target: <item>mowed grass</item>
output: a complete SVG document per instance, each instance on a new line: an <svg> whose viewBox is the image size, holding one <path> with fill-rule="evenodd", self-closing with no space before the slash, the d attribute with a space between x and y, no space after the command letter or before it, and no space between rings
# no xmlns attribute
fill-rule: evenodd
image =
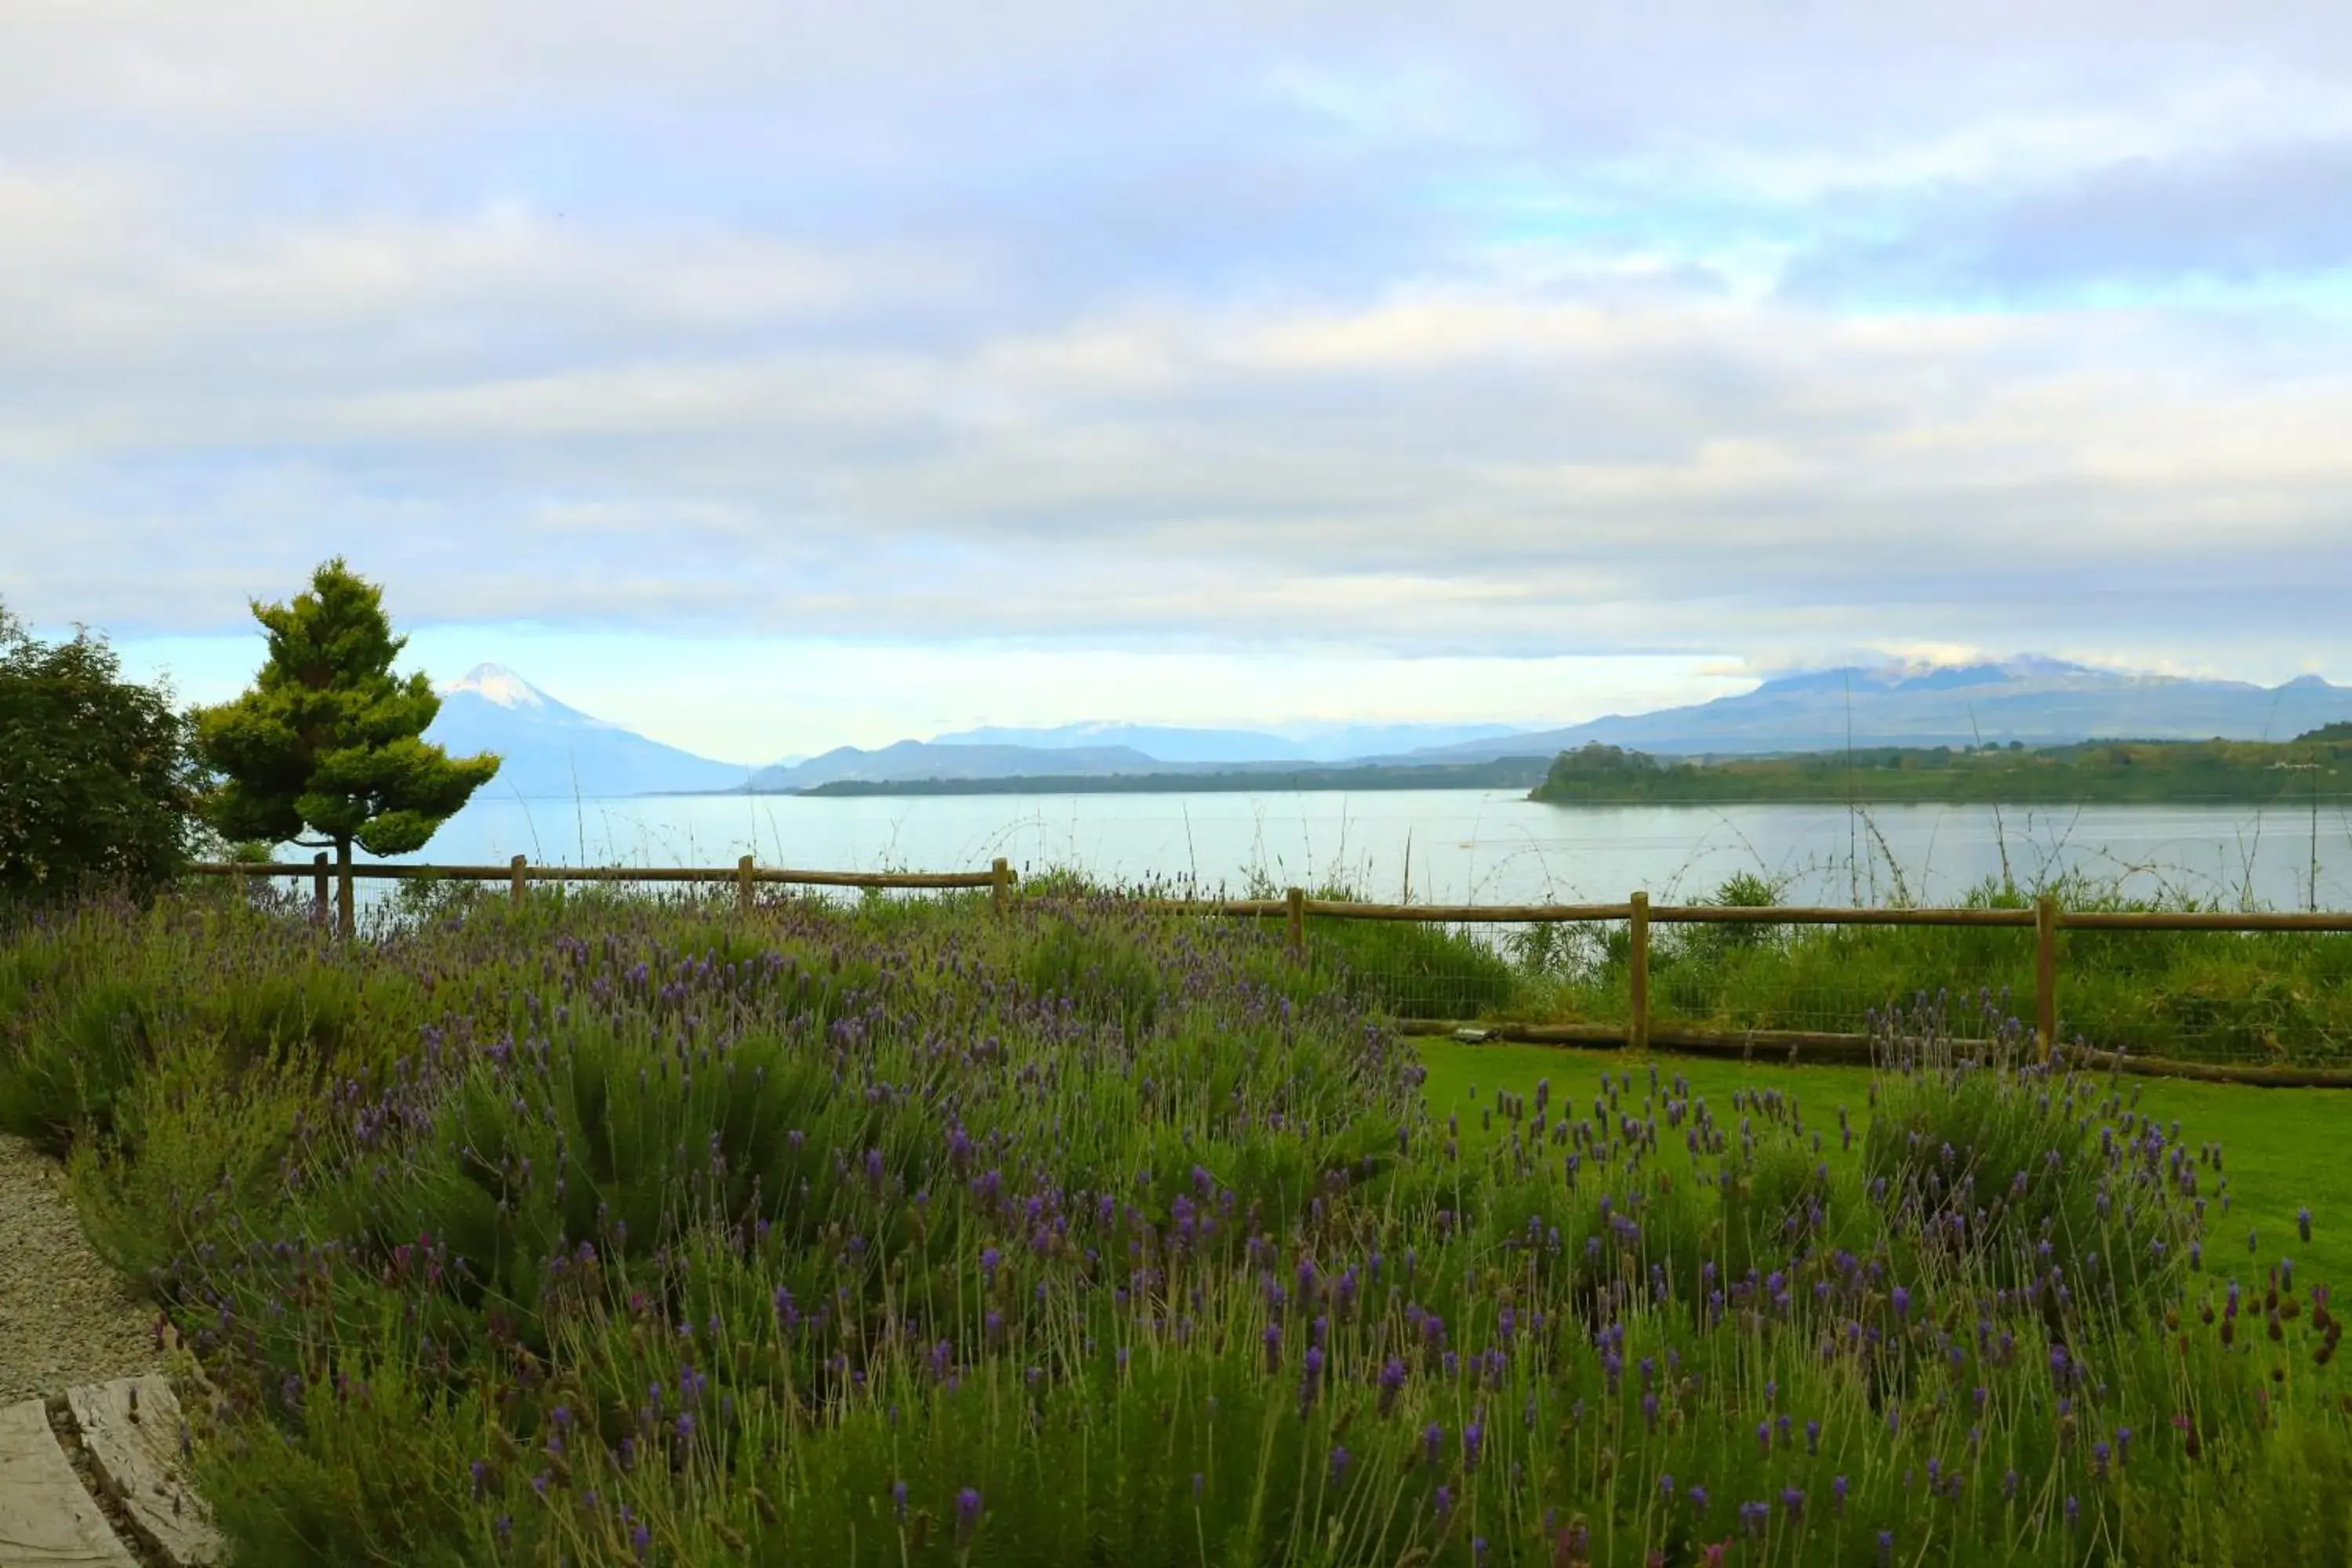
<svg viewBox="0 0 2352 1568"><path fill-rule="evenodd" d="M2280 1257L2294 1258L2300 1277L2352 1285L2352 1185L2344 1156L2352 1143L2352 1090L2267 1089L2126 1076L2116 1080L2126 1097L2137 1093L2139 1110L2166 1122L2177 1120L2189 1146L2221 1143L2230 1209L2213 1214L2205 1268L2218 1278L2250 1279ZM1457 1114L1465 1154L1507 1135L1507 1123L1484 1118L1497 1089L1531 1096L1538 1082L1549 1079L1555 1097L1589 1110L1602 1072L1629 1073L1643 1083L1653 1061L1665 1079L1680 1074L1721 1118L1733 1121L1731 1096L1736 1089L1779 1089L1830 1125L1841 1105L1860 1120L1867 1109L1872 1069L1859 1066L1791 1066L1784 1061L1735 1061L1666 1054L1502 1044L1472 1045L1424 1040L1419 1052L1428 1072L1423 1092L1434 1115ZM1823 1152L1837 1166L1852 1163L1833 1137L1824 1140ZM2298 1235L2297 1213L2311 1209L2314 1227L2308 1243Z"/></svg>

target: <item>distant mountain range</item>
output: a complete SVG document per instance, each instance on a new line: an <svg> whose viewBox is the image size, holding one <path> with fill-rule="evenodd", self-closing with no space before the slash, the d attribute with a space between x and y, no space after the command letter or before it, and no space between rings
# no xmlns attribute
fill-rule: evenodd
<svg viewBox="0 0 2352 1568"><path fill-rule="evenodd" d="M2307 675L2272 689L2243 682L2121 673L2031 657L1958 667L1859 666L1774 677L1751 692L1696 705L1533 731L1496 725L1328 725L1286 731L1170 727L1097 721L1040 729L982 728L869 750L843 746L813 757L755 767L714 761L647 739L567 707L500 666L482 665L444 689L444 708L426 737L457 752L497 751L507 759L489 792L530 797L729 792L793 793L834 783L1281 773L1302 763L1458 764L1551 755L1596 741L1668 756L1757 755L1830 750L1855 746L1934 746L2014 741L2039 747L2097 739L2281 741L2332 722L2352 721L2352 690Z"/></svg>
<svg viewBox="0 0 2352 1568"><path fill-rule="evenodd" d="M1167 771L1168 763L1132 748L1121 746L1048 748L976 743L933 743L909 740L871 751L845 745L791 765L779 764L757 771L749 787L760 793L793 793L839 781L900 782L916 780L993 778L1031 774L1093 775Z"/></svg>
<svg viewBox="0 0 2352 1568"><path fill-rule="evenodd" d="M484 792L491 797L614 796L662 792L718 792L742 788L754 771L747 766L718 762L663 744L567 707L501 666L485 663L441 689L442 707L424 738L459 755L495 751L504 758L499 772Z"/></svg>
<svg viewBox="0 0 2352 1568"><path fill-rule="evenodd" d="M1776 677L1749 693L1651 713L1606 717L1564 728L1461 743L1410 753L1423 760L1479 761L1531 751L1557 752L1596 741L1663 755L1751 755L1831 750L1847 745L1940 746L2016 741L2032 747L2098 739L2192 740L2284 740L2330 722L2352 718L2352 690L2307 675L2270 689L2250 683L2108 671L2053 659L2027 657L1995 663L1939 667L1850 667Z"/></svg>
<svg viewBox="0 0 2352 1568"><path fill-rule="evenodd" d="M1332 723L1267 731L1139 725L1112 721L1092 721L1045 728L986 727L935 736L931 744L1009 746L1059 751L1102 748L1129 748L1160 763L1239 763L1259 762L1334 763L1496 739L1520 732L1509 725L1423 723L1370 724Z"/></svg>

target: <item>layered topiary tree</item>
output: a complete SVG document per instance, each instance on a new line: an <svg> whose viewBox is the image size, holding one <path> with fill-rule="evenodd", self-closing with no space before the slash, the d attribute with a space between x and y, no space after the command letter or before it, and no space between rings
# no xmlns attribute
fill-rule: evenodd
<svg viewBox="0 0 2352 1568"><path fill-rule="evenodd" d="M338 858L338 929L348 937L355 927L350 868L353 843L379 857L415 851L499 770L495 753L458 759L421 739L441 705L423 672L397 678L390 668L407 640L394 635L378 589L336 558L316 569L310 590L285 605L252 601L253 614L268 631L268 656L251 690L233 701L196 711L198 755L221 779L205 800L205 816L225 837L333 848Z"/></svg>
<svg viewBox="0 0 2352 1568"><path fill-rule="evenodd" d="M200 830L195 815L198 779L185 723L163 690L121 679L119 658L101 638L82 631L68 641L49 645L32 637L0 607L0 894L20 899L56 900L100 885L144 896L170 879L188 859Z"/></svg>

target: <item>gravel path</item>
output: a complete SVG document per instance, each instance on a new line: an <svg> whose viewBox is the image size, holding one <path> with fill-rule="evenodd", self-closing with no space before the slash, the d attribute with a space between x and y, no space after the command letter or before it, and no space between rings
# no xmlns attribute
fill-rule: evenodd
<svg viewBox="0 0 2352 1568"><path fill-rule="evenodd" d="M68 1200L60 1169L26 1142L0 1133L0 1405L31 1396L62 1394L68 1387L155 1371L161 1364L153 1330L154 1313L131 1295L118 1274L89 1247Z"/></svg>

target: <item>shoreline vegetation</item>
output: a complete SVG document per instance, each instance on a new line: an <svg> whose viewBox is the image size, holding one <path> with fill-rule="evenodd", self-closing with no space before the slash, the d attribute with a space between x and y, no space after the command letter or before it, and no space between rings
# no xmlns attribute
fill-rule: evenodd
<svg viewBox="0 0 2352 1568"><path fill-rule="evenodd" d="M2242 803L2261 805L2352 799L2352 724L2338 724L2284 742L2105 740L2034 748L2013 742L1972 748L1883 746L1780 755L1664 757L1595 742L1553 758L1510 757L1478 763L1280 764L1108 774L1018 774L993 777L834 781L803 789L654 793L843 797L1303 792L1528 788L1530 800L1556 805L1933 804L2040 805Z"/></svg>
<svg viewBox="0 0 2352 1568"><path fill-rule="evenodd" d="M1550 804L1879 804L1924 803L2024 805L2235 803L2258 804L2342 799L2352 793L2352 725L2334 725L2285 742L2100 741L2032 749L2015 744L1972 749L1881 747L1784 756L1675 760L1598 743L1559 754L1529 798Z"/></svg>

